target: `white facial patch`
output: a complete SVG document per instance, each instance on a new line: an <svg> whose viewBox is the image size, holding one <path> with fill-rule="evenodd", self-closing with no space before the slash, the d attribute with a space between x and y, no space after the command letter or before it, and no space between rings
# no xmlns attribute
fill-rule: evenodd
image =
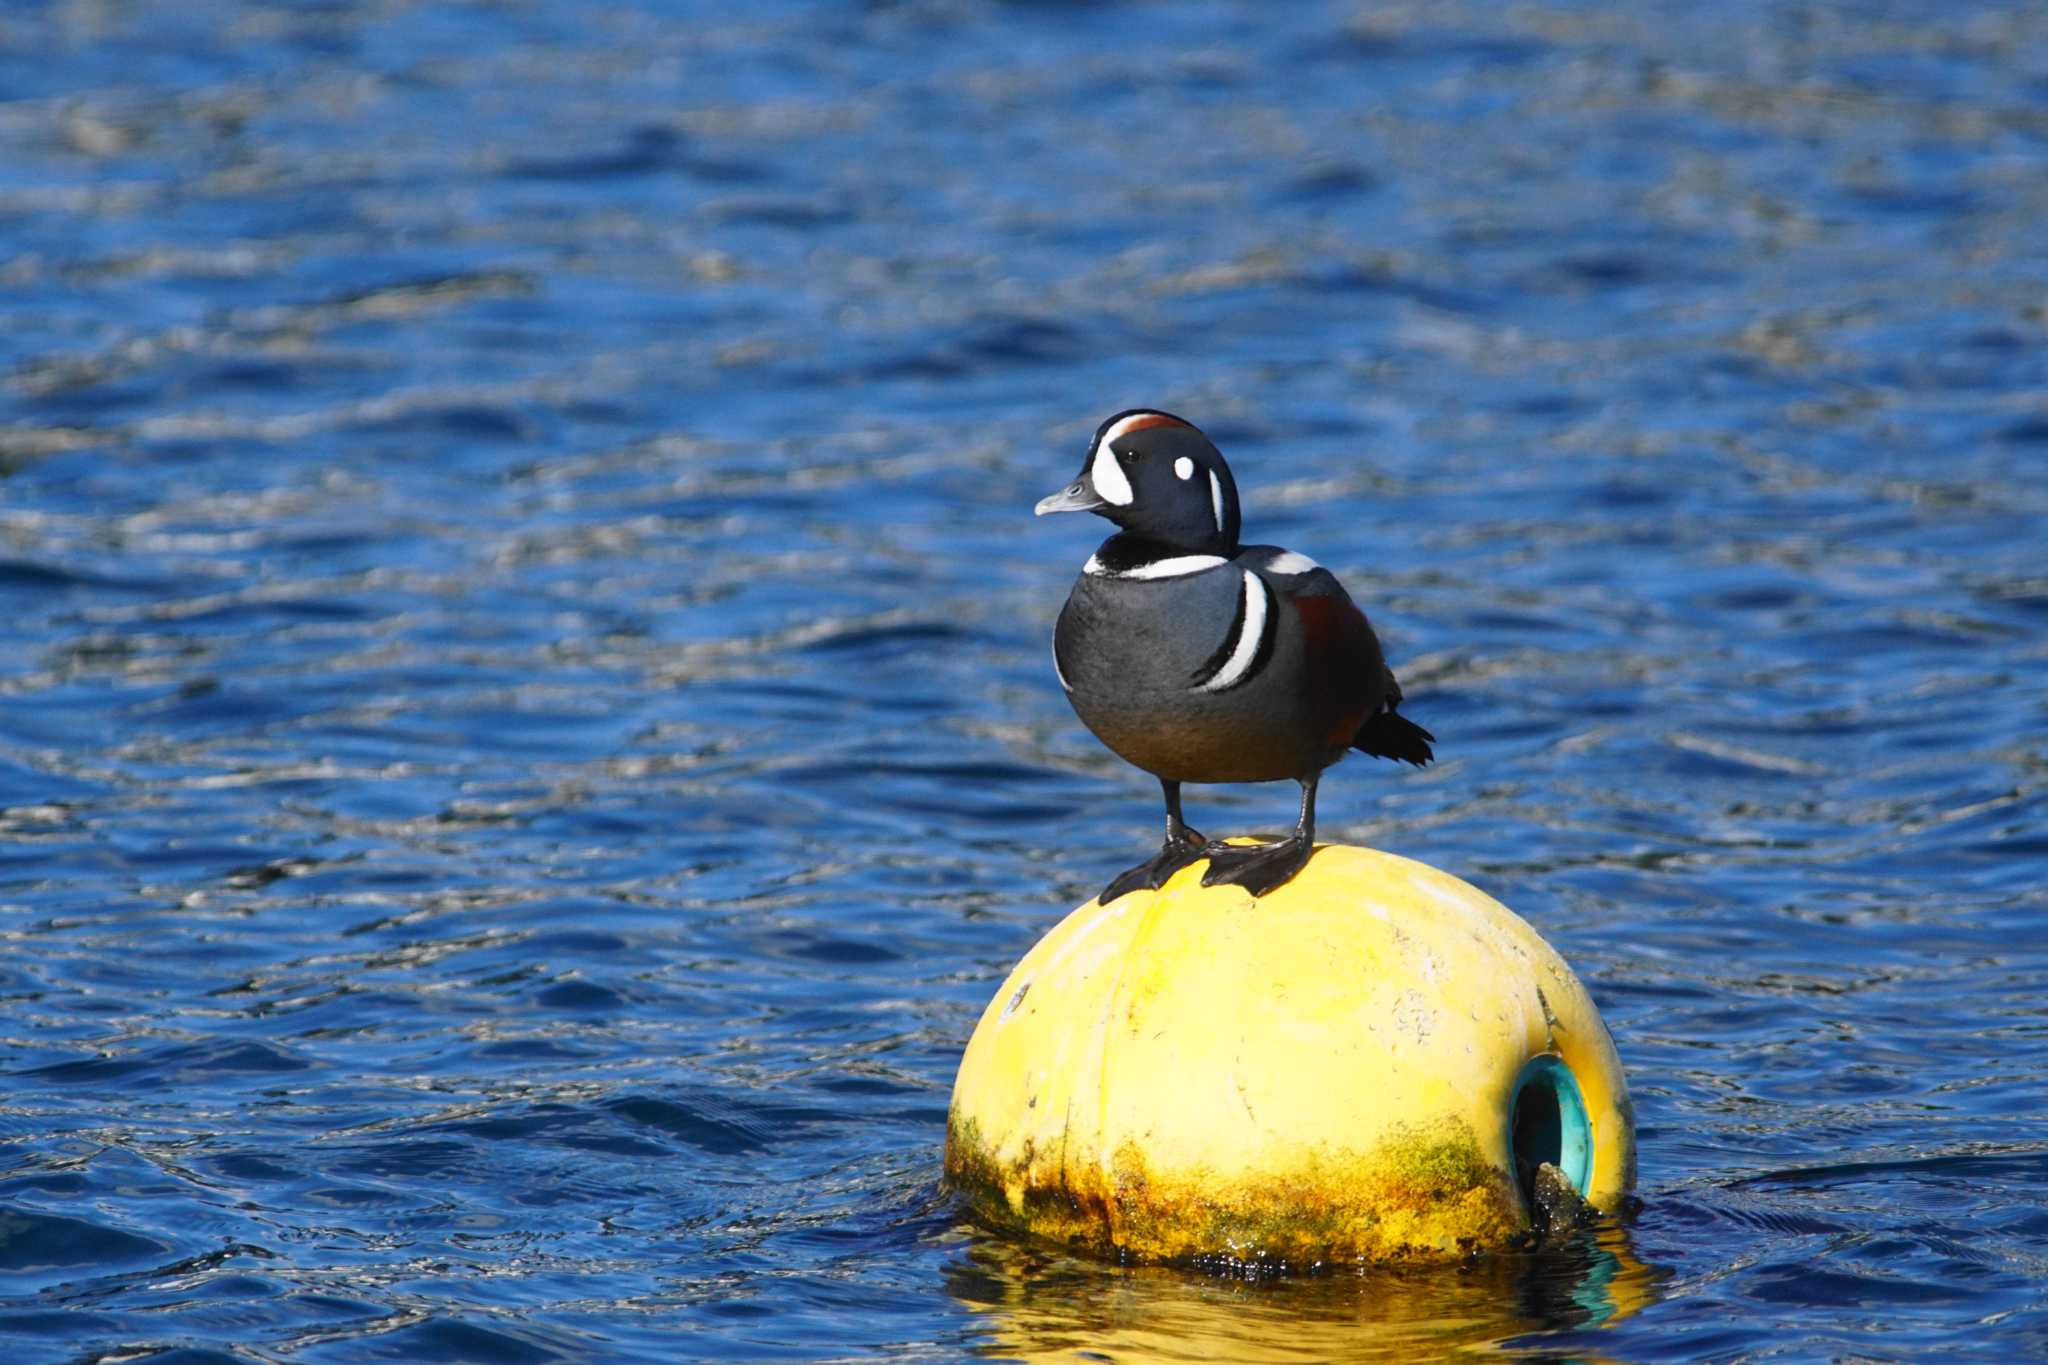
<svg viewBox="0 0 2048 1365"><path fill-rule="evenodd" d="M1223 493L1218 475L1214 470L1210 470L1208 475L1212 502L1212 507L1216 528L1219 534L1225 532L1225 517Z"/></svg>
<svg viewBox="0 0 2048 1365"><path fill-rule="evenodd" d="M1202 691L1215 692L1225 690L1243 680L1255 663L1264 632L1268 609L1269 591L1258 577L1250 571L1244 571L1243 579L1242 627L1227 660L1215 675L1199 686Z"/></svg>
<svg viewBox="0 0 2048 1365"><path fill-rule="evenodd" d="M1177 477L1183 481L1189 480L1194 472L1194 462L1189 458L1184 456L1176 459L1174 465L1174 471Z"/></svg>
<svg viewBox="0 0 2048 1365"><path fill-rule="evenodd" d="M1304 555L1291 551L1283 551L1269 560L1265 566L1271 572L1288 575L1297 575L1309 573L1320 567L1316 561Z"/></svg>
<svg viewBox="0 0 2048 1365"><path fill-rule="evenodd" d="M1112 505L1127 506L1133 501L1133 490L1107 438L1099 442L1090 469L1090 479L1097 493Z"/></svg>

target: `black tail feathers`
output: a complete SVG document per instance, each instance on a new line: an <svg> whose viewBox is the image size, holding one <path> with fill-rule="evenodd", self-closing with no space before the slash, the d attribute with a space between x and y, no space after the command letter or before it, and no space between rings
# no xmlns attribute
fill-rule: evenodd
<svg viewBox="0 0 2048 1365"><path fill-rule="evenodd" d="M1425 729L1389 710L1380 712L1367 719L1354 737L1353 747L1369 755L1402 761L1419 767L1430 763L1434 757L1432 746L1435 736Z"/></svg>

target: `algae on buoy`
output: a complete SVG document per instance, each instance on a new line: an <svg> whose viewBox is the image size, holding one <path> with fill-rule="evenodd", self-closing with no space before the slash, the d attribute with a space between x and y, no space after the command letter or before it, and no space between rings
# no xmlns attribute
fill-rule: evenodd
<svg viewBox="0 0 2048 1365"><path fill-rule="evenodd" d="M1633 1119L1618 1056L1590 998L1564 961L1520 917L1467 883L1418 862L1362 848L1326 844L1294 879L1257 901L1239 887L1202 888L1200 861L1160 888L1078 908L1024 956L985 1011L962 1059L949 1116L946 1173L992 1217L1041 1235L1140 1260L1219 1258L1294 1266L1505 1248L1527 1239L1537 1169L1548 1163L1597 1210L1613 1211L1634 1184Z"/></svg>

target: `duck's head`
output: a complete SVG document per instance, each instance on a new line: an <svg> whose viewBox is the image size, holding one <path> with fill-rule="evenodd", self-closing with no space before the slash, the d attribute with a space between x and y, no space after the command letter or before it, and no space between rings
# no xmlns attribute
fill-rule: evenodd
<svg viewBox="0 0 2048 1365"><path fill-rule="evenodd" d="M1220 452L1201 431L1177 416L1153 409L1131 409L1110 417L1097 429L1078 478L1066 488L1038 502L1035 514L1069 511L1094 511L1129 533L1178 551L1228 555L1236 550L1240 531L1240 511L1234 479Z"/></svg>

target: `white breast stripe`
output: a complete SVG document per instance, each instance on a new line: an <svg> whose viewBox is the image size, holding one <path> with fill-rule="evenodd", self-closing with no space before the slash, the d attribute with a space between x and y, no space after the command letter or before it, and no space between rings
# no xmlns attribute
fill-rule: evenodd
<svg viewBox="0 0 2048 1365"><path fill-rule="evenodd" d="M1162 579L1189 575L1222 565L1227 562L1224 558L1212 555L1188 555L1157 560L1135 566L1127 570L1115 571L1104 566L1096 556L1091 556L1084 566L1084 572L1099 577L1134 579Z"/></svg>
<svg viewBox="0 0 2048 1365"><path fill-rule="evenodd" d="M1215 676L1200 685L1199 690L1214 692L1224 690L1240 682L1253 666L1264 631L1268 608L1269 591L1258 577L1250 571L1244 571L1243 625L1230 656Z"/></svg>
<svg viewBox="0 0 2048 1365"><path fill-rule="evenodd" d="M1316 561L1304 555L1291 551L1284 551L1270 559L1266 566L1269 571L1282 574L1297 575L1308 573L1320 567Z"/></svg>
<svg viewBox="0 0 2048 1365"><path fill-rule="evenodd" d="M1052 650L1052 658L1055 674L1064 691L1071 693L1073 690L1060 667L1057 655L1057 643L1055 639Z"/></svg>
<svg viewBox="0 0 2048 1365"><path fill-rule="evenodd" d="M1225 519L1223 495L1219 479L1215 471L1211 470L1208 474L1212 501L1212 507L1216 528L1219 534L1225 532Z"/></svg>
<svg viewBox="0 0 2048 1365"><path fill-rule="evenodd" d="M1113 505L1128 506L1133 500L1133 490L1113 451L1109 439L1104 439L1098 445L1090 470L1090 478L1097 493Z"/></svg>

